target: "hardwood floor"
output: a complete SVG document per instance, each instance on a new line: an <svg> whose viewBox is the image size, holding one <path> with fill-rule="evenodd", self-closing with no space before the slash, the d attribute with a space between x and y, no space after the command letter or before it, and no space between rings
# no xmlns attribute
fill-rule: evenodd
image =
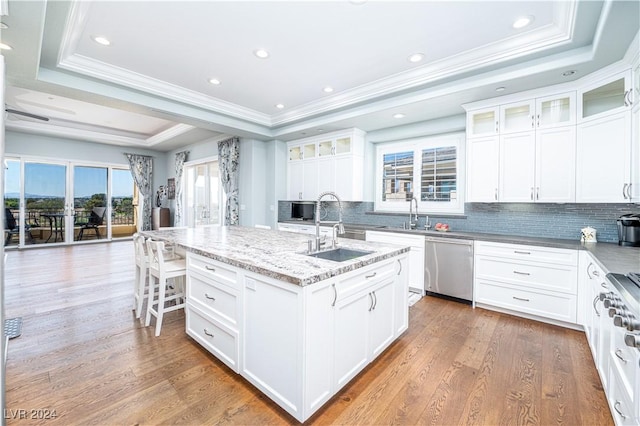
<svg viewBox="0 0 640 426"><path fill-rule="evenodd" d="M160 338L153 337L153 327L146 328L132 313L133 243L123 242L9 252L5 276L5 317L23 316L23 335L10 341L6 369L6 417L8 425L47 424L81 425L157 424L297 424L294 419L185 335L183 312L167 313ZM550 425L613 425L609 409L583 333L428 297L411 307L409 330L307 422L311 424ZM55 409L56 419L32 419L32 414L44 414Z"/></svg>

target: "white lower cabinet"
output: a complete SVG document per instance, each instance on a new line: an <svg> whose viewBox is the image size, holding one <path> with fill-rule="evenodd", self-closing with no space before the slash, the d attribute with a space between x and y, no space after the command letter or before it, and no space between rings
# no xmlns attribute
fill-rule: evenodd
<svg viewBox="0 0 640 426"><path fill-rule="evenodd" d="M500 310L504 309L511 313L533 315L537 318L575 324L577 317L577 274L578 258L577 251L533 246L476 241L474 260L474 284L475 304Z"/></svg>
<svg viewBox="0 0 640 426"><path fill-rule="evenodd" d="M299 421L305 421L408 328L407 254L398 256L310 285L302 287L220 263L188 252L186 325L188 334L215 356L241 375Z"/></svg>
<svg viewBox="0 0 640 426"><path fill-rule="evenodd" d="M424 272L425 250L425 240L424 236L399 233L372 231L366 231L366 239L367 241L401 245L411 247L408 260L407 270L409 285L411 289L424 294Z"/></svg>

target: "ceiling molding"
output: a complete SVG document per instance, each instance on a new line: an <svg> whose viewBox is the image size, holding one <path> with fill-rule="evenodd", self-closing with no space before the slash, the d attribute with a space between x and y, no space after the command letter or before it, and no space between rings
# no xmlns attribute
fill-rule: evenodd
<svg viewBox="0 0 640 426"><path fill-rule="evenodd" d="M180 123L154 135L146 140L149 146L153 146L166 141L177 136L185 133L196 128L197 127L188 124Z"/></svg>

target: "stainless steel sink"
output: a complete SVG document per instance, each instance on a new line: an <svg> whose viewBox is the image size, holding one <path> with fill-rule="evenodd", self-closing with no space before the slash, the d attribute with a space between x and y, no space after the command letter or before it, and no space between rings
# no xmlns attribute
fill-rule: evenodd
<svg viewBox="0 0 640 426"><path fill-rule="evenodd" d="M310 254L308 256L337 262L341 262L354 259L372 253L372 251L368 251L356 250L344 248L339 248Z"/></svg>

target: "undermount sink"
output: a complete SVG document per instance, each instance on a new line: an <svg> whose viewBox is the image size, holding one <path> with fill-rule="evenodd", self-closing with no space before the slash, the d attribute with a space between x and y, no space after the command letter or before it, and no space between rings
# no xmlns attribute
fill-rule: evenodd
<svg viewBox="0 0 640 426"><path fill-rule="evenodd" d="M308 256L332 261L341 262L354 259L372 253L372 251L366 251L341 248L334 249L310 254Z"/></svg>

